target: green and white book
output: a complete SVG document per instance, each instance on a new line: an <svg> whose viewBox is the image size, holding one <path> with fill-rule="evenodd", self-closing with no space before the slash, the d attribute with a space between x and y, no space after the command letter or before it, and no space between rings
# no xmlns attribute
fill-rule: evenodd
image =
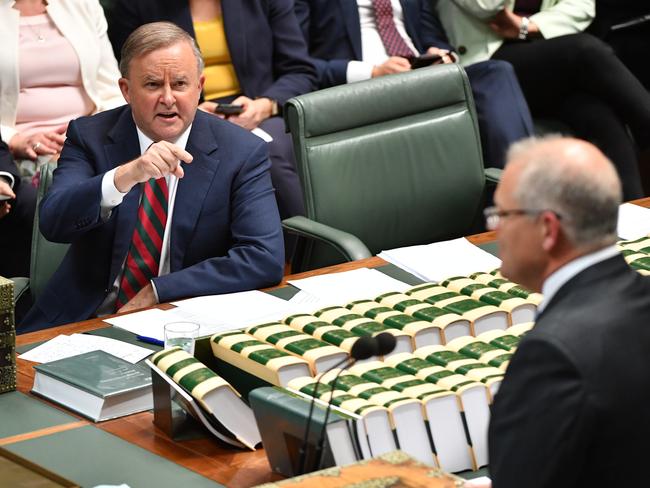
<svg viewBox="0 0 650 488"><path fill-rule="evenodd" d="M441 344L441 338L440 327L429 321L422 320L379 303L373 300L360 300L350 303L345 307L354 312L381 323L389 327L400 330L406 333L411 337L412 349L426 345Z"/></svg>
<svg viewBox="0 0 650 488"><path fill-rule="evenodd" d="M504 278L497 273L496 275L491 273L479 272L470 275L470 278L474 279L489 286L508 293L514 296L526 299L537 306L541 303L543 297L541 293L533 292L519 285Z"/></svg>
<svg viewBox="0 0 650 488"><path fill-rule="evenodd" d="M182 404L186 410L205 426L207 430L221 440L237 447L245 447L255 451L255 446L262 441L251 409L241 398L239 393L226 381L194 357L179 347L161 350L147 361L153 372L165 380L183 399Z"/></svg>
<svg viewBox="0 0 650 488"><path fill-rule="evenodd" d="M379 406L340 390L332 391L330 385L321 383L316 392L316 379L307 377L293 379L286 389L313 398L315 392L319 402L324 405L331 401L333 410L340 413L359 416L363 423L363 436L359 428L357 435L363 459L368 459L387 452L398 449L393 432L389 412L386 407Z"/></svg>
<svg viewBox="0 0 650 488"><path fill-rule="evenodd" d="M418 319L429 322L439 329L440 339L439 344L443 344L454 338L471 334L471 325L470 321L451 311L434 306L421 300L416 299L408 295L397 292L390 292L376 297L375 301L382 305L389 307Z"/></svg>
<svg viewBox="0 0 650 488"><path fill-rule="evenodd" d="M497 329L505 329L510 325L507 312L489 304L473 299L447 288L434 284L423 284L409 290L405 293L413 297L458 314L470 321L472 331L471 335L476 335L488 330Z"/></svg>
<svg viewBox="0 0 650 488"><path fill-rule="evenodd" d="M32 392L72 410L96 422L128 415L153 408L152 383L149 369L143 365L133 364L100 350L98 350L34 366L35 374Z"/></svg>
<svg viewBox="0 0 650 488"><path fill-rule="evenodd" d="M248 396L262 435L262 440L269 464L274 471L289 477L300 474L300 456L299 452L305 433L305 427L310 411L310 399L287 389L272 387L261 387L253 390ZM321 464L322 468L353 463L362 458L356 440L356 427L364 428L358 416L332 411L329 416L325 430L325 440ZM306 469L313 469L315 463L314 454L322 429L325 424L325 407L319 402L312 411L311 428L307 442L308 446L306 460Z"/></svg>
<svg viewBox="0 0 650 488"><path fill-rule="evenodd" d="M435 365L441 366L455 373L466 376L467 378L485 384L490 390L492 396L497 392L504 374L502 370L471 358L463 354L448 349L444 346L428 346L419 349L414 352L416 356L429 362Z"/></svg>
<svg viewBox="0 0 650 488"><path fill-rule="evenodd" d="M500 369L505 372L513 353L505 351L501 348L489 343L473 337L465 337L456 339L446 344L448 348L464 355L478 360L489 365Z"/></svg>
<svg viewBox="0 0 650 488"><path fill-rule="evenodd" d="M359 397L373 404L385 407L389 410L391 420L399 448L422 462L439 466L434 450L427 433L423 410L421 402L352 374L344 372L338 378L336 382L336 389L344 391L353 396ZM322 381L331 384L340 370L335 369L324 374Z"/></svg>
<svg viewBox="0 0 650 488"><path fill-rule="evenodd" d="M453 277L442 282L441 285L477 300L495 306L507 312L509 317L509 325L524 322L528 322L534 319L536 313L537 307L534 303L523 298L514 296L506 292L482 283L475 279L464 277Z"/></svg>
<svg viewBox="0 0 650 488"><path fill-rule="evenodd" d="M524 323L515 325L510 327L507 331L508 334L510 334L522 337L534 327L534 322L530 322L528 323Z"/></svg>
<svg viewBox="0 0 650 488"><path fill-rule="evenodd" d="M348 357L348 353L340 348L301 332L285 324L278 322L272 322L251 327L246 329L247 333L259 339L269 343L282 350L304 359L309 363L313 374L317 374L327 370L343 361Z"/></svg>
<svg viewBox="0 0 650 488"><path fill-rule="evenodd" d="M505 331L495 330L486 332L476 337L476 339L490 344L505 351L513 353L516 349L521 339L521 335L516 335L511 332L511 327Z"/></svg>
<svg viewBox="0 0 650 488"><path fill-rule="evenodd" d="M211 336L210 343L213 354L218 358L271 384L278 386L285 386L293 378L311 375L309 363L305 360L288 353L241 331L234 331Z"/></svg>
<svg viewBox="0 0 650 488"><path fill-rule="evenodd" d="M349 353L353 345L360 336L352 332L324 321L313 315L307 314L296 314L285 318L284 323L299 331L303 332L328 343L339 347Z"/></svg>
<svg viewBox="0 0 650 488"><path fill-rule="evenodd" d="M396 345L394 350L391 354L399 352L408 352L413 350L412 340L409 334L376 321L370 319L341 306L330 306L317 311L313 314L319 319L341 327L354 333L361 336L373 336L386 331L390 332L396 339Z"/></svg>
<svg viewBox="0 0 650 488"><path fill-rule="evenodd" d="M379 361L375 361L368 363L358 364L351 368L350 372L398 392L403 395L419 400L422 406L428 431L431 437L440 467L448 471L459 471L476 468L474 453L466 438L463 420L462 405L459 395L438 385L431 383ZM483 405L487 411L487 400L483 391Z"/></svg>

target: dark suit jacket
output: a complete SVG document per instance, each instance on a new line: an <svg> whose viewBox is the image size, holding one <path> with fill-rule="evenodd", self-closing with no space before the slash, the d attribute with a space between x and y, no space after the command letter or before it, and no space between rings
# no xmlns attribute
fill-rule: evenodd
<svg viewBox="0 0 650 488"><path fill-rule="evenodd" d="M304 36L308 41L308 48L318 72L319 86L322 88L346 83L346 71L348 62L352 60L362 60L362 46L359 14L356 0L295 0L295 10ZM451 50L443 29L434 13L428 0L401 0L404 17L405 28L415 47L420 53L424 53L429 47L437 47Z"/></svg>
<svg viewBox="0 0 650 488"><path fill-rule="evenodd" d="M494 488L647 486L646 464L650 434L650 280L631 270L620 255L586 269L568 281L558 292L540 315L533 330L526 335L512 359L494 403L489 433L490 472Z"/></svg>
<svg viewBox="0 0 650 488"><path fill-rule="evenodd" d="M281 227L270 179L266 143L249 132L198 110L185 148L195 158L191 164L182 163L185 175L178 183L171 225L170 244L170 274L153 279L160 301L165 302L185 297L225 293L264 287L277 283L282 277L284 260ZM100 219L101 179L107 171L140 155L140 148L130 108L125 106L90 117L84 117L70 123L66 140L50 190L40 206L40 229L48 240L73 244L62 263L22 324L21 333L57 324L82 320L91 317L105 298L120 271L128 250L137 215L142 185L136 185L105 221Z"/></svg>
<svg viewBox="0 0 650 488"><path fill-rule="evenodd" d="M14 184L13 188L15 193L17 188L20 184L20 178L17 167L6 143L0 138L0 172L6 172L12 175L14 179Z"/></svg>
<svg viewBox="0 0 650 488"><path fill-rule="evenodd" d="M221 0L226 37L231 57L243 94L250 98L267 97L275 100L282 104L291 97L312 91L315 87L316 75L295 17L292 0ZM119 0L109 15L109 36L118 59L123 44L130 33L143 24L156 21L171 21L195 37L188 0Z"/></svg>

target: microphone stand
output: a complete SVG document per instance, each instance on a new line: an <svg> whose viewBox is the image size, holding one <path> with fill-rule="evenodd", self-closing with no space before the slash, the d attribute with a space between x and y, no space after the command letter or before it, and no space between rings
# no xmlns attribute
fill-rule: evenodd
<svg viewBox="0 0 650 488"><path fill-rule="evenodd" d="M339 370L331 384L331 394L327 404L324 420L318 440L313 467L313 471L320 469L322 460L322 453L324 445L326 429L331 409L333 397L331 396L336 389L336 385L339 377L344 370L352 366L357 362L357 358L351 358L347 365Z"/></svg>
<svg viewBox="0 0 650 488"><path fill-rule="evenodd" d="M305 429L305 432L303 438L303 442L299 451L300 456L298 465L299 469L298 474L300 475L305 474L305 469L307 450L308 442L315 401L318 396L318 388L321 384L321 380L326 373L338 367L342 364L349 361L349 357L346 357L327 370L327 371L320 375L314 387Z"/></svg>

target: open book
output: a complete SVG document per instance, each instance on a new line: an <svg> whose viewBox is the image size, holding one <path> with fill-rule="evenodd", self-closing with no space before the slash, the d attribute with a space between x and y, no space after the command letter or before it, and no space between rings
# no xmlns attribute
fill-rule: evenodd
<svg viewBox="0 0 650 488"><path fill-rule="evenodd" d="M159 375L176 391L183 407L219 439L233 446L255 450L255 445L261 442L261 437L256 425L252 411L232 386L219 376L181 348L175 347L158 352L146 361L154 373Z"/></svg>

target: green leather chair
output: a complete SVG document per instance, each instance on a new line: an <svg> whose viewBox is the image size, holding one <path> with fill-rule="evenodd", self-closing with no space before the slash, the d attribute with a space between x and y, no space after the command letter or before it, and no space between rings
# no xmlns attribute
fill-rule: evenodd
<svg viewBox="0 0 650 488"><path fill-rule="evenodd" d="M283 221L283 228L307 239L300 239L292 264L292 270L296 272L371 256L385 249L429 243L465 235L476 230L483 204L486 181L475 109L468 79L463 69L457 65L444 65L335 87L296 97L288 101L284 107L285 120L292 135L299 173L304 190L307 217L293 217ZM498 169L489 178L498 179Z"/></svg>
<svg viewBox="0 0 650 488"><path fill-rule="evenodd" d="M69 246L68 244L52 243L44 238L39 229L39 216L38 205L46 193L52 181L55 163L47 163L41 167L40 180L37 195L37 206L33 229L30 268L30 278L12 278L15 284L15 302L29 289L33 300L42 292L49 279L60 264Z"/></svg>

